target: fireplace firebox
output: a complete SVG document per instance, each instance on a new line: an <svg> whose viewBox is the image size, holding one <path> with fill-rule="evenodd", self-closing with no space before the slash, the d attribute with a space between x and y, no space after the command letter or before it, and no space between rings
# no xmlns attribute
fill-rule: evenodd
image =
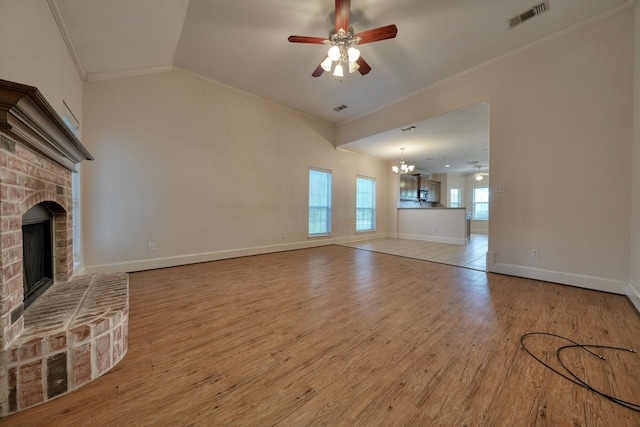
<svg viewBox="0 0 640 427"><path fill-rule="evenodd" d="M28 307L53 284L54 273L53 268L52 226L53 220L53 214L42 203L34 206L25 213L22 218L23 254L23 275L24 297L24 309Z"/></svg>

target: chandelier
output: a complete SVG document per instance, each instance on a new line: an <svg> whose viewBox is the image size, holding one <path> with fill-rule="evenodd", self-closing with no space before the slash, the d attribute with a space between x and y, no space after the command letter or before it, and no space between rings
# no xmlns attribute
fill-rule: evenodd
<svg viewBox="0 0 640 427"><path fill-rule="evenodd" d="M404 160L403 155L403 153L405 149L405 147L401 147L401 160L399 161L399 165L396 165L392 166L392 170L394 174L404 174L412 172L415 168L414 165L407 165Z"/></svg>
<svg viewBox="0 0 640 427"><path fill-rule="evenodd" d="M360 42L361 38L354 36L352 28L347 32L341 28L331 33L328 41L324 42L331 44L326 57L321 64L322 69L329 72L333 69L333 77L344 77L344 71L342 63L348 64L349 74L357 71L360 67L356 61L360 58L360 51L353 46Z"/></svg>

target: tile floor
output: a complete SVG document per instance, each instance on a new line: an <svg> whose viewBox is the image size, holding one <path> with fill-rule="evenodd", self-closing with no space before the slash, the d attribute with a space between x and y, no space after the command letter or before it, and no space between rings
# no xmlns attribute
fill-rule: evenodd
<svg viewBox="0 0 640 427"><path fill-rule="evenodd" d="M472 234L471 239L466 245L449 244L415 240L388 238L342 244L349 247L430 261L435 262L479 270L486 271L486 254L488 247L488 235L484 234Z"/></svg>

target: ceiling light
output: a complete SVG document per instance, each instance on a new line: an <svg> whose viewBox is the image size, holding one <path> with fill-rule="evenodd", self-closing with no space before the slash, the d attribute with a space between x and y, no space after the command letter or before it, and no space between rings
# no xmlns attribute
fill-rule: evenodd
<svg viewBox="0 0 640 427"><path fill-rule="evenodd" d="M349 47L347 51L347 54L349 62L355 62L359 59L360 55L360 51L356 48L352 47Z"/></svg>
<svg viewBox="0 0 640 427"><path fill-rule="evenodd" d="M414 165L407 165L404 160L403 155L403 153L405 149L405 147L401 147L401 160L400 160L398 165L396 165L392 166L392 170L395 175L400 174L398 173L404 174L409 173L413 171L415 167Z"/></svg>
<svg viewBox="0 0 640 427"><path fill-rule="evenodd" d="M339 47L335 45L328 50L328 57L333 61L338 61L341 57L341 51Z"/></svg>
<svg viewBox="0 0 640 427"><path fill-rule="evenodd" d="M348 63L349 74L359 70L360 66L357 62L360 57L360 51L354 45L358 43L361 39L358 37L354 37L352 33L348 33L341 29L331 35L330 40L331 47L328 49L327 56L320 64L322 70L329 72L335 66L333 76L340 77L344 77L344 68L343 63Z"/></svg>
<svg viewBox="0 0 640 427"><path fill-rule="evenodd" d="M328 72L332 70L331 69L333 62L329 56L327 56L325 60L321 63L321 67L324 68L322 69Z"/></svg>
<svg viewBox="0 0 640 427"><path fill-rule="evenodd" d="M475 180L477 181L481 181L483 180L483 176L479 173L478 172L475 176Z"/></svg>
<svg viewBox="0 0 640 427"><path fill-rule="evenodd" d="M447 164L446 163L445 168L450 168L450 166L451 165Z"/></svg>

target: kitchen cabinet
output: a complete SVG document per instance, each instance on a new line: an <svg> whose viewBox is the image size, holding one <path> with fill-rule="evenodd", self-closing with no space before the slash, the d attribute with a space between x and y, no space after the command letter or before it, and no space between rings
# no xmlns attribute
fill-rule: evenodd
<svg viewBox="0 0 640 427"><path fill-rule="evenodd" d="M420 190L427 190L427 196L426 201L429 202L436 202L436 203L440 202L441 196L440 198L441 188L441 183L437 181L430 180L425 176L421 176L420 183Z"/></svg>
<svg viewBox="0 0 640 427"><path fill-rule="evenodd" d="M418 200L419 188L419 181L417 176L409 175L402 175L400 181L400 200Z"/></svg>

